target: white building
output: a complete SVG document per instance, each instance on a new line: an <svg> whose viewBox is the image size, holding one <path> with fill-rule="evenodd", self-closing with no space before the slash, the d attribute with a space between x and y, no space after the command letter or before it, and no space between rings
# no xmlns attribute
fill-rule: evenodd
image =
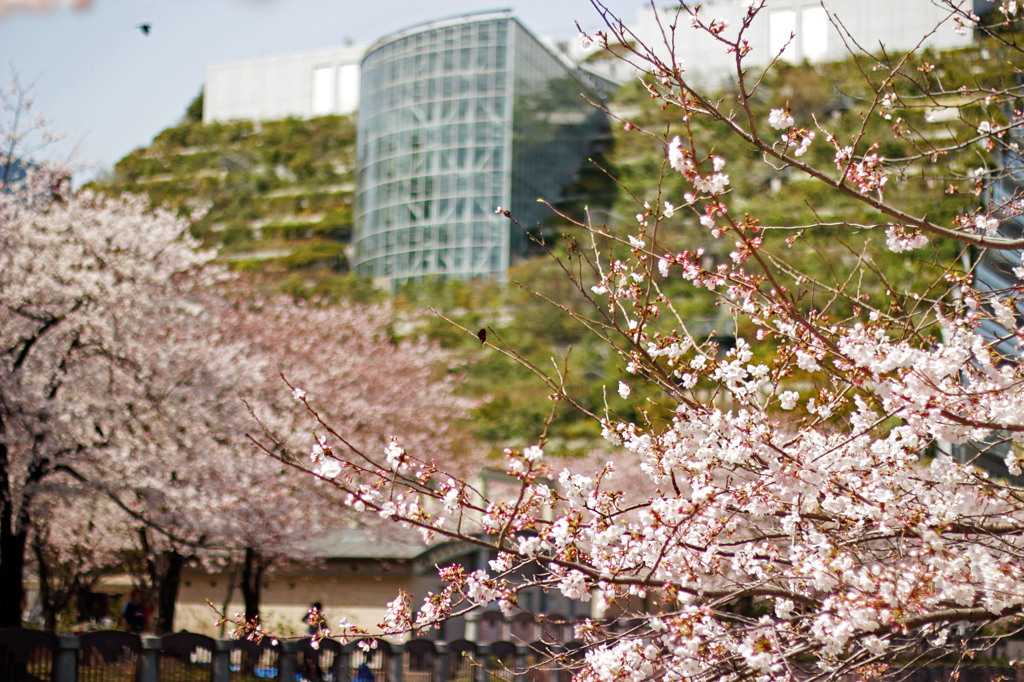
<svg viewBox="0 0 1024 682"><path fill-rule="evenodd" d="M350 114L356 111L359 102L360 74L359 64L365 52L365 46L333 48L210 65L207 69L204 96L203 123L207 124L217 121L240 120L276 120L288 117L305 118L334 114Z"/></svg>
<svg viewBox="0 0 1024 682"><path fill-rule="evenodd" d="M971 40L970 31L957 32L955 23L948 21L949 10L933 0L826 0L824 9L820 0L766 0L766 5L745 33L752 50L745 60L747 67L765 66L776 57L791 63L832 61L847 58L849 45L877 53L883 45L887 51L905 51L921 45L941 50L966 46ZM351 114L358 108L360 93L360 65L366 46L333 48L210 65L206 72L203 123L230 120L275 120L291 116L301 118L331 114ZM688 13L677 6L668 8L644 7L633 19L621 16L631 34L626 36L650 47L663 59L669 58L664 36L672 34L670 27L675 24L675 56L695 86L721 86L735 69L734 56L726 53L721 43L691 27ZM709 21L713 18L727 21L726 35L734 35L743 22L747 11L743 0L703 0L700 15ZM613 58L586 62L585 67L620 84L632 77L633 68ZM578 63L594 52L569 44L570 57ZM975 11L992 6L985 0L960 0L968 8L975 5ZM849 36L842 36L836 26L842 26Z"/></svg>
<svg viewBox="0 0 1024 682"><path fill-rule="evenodd" d="M776 58L789 63L838 61L848 57L850 49L862 49L877 55L883 48L891 54L926 46L941 50L967 46L973 38L970 31L959 31L950 17L950 9L930 0L825 0L823 8L821 0L766 0L766 4L744 33L751 49L744 61L747 68L765 66ZM735 55L726 52L725 46L703 30L692 28L690 12L677 6L668 8L648 6L639 11L634 21L626 21L628 41L645 44L662 59L669 60L665 36L674 36L675 62L684 68L689 81L702 87L722 85L735 74ZM747 3L740 0L705 0L699 12L702 21L725 20L727 27L723 35L733 40L747 15ZM632 76L632 68L617 61L614 72L602 74L620 81ZM971 9L975 0L962 0L966 9ZM576 47L573 55L577 60L582 56ZM840 34L839 25L848 35Z"/></svg>

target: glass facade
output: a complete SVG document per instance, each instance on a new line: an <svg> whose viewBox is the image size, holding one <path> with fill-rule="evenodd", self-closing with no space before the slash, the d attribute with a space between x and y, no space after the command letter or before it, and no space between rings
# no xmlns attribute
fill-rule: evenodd
<svg viewBox="0 0 1024 682"><path fill-rule="evenodd" d="M1024 232L1024 215L1017 210L1020 196L1024 196L1024 154L1008 146L996 151L996 172L987 187L986 202L991 213L1000 220L998 236L1006 238L1019 238ZM976 252L973 272L976 288L993 298L1008 301L1013 293L1022 283L1012 271L1020 266L1023 253L1019 250L984 249ZM1020 358L1021 350L1015 336L991 319L984 318L978 330L1003 358ZM1017 126L1010 131L1010 143L1019 146L1024 143L1024 132ZM1024 322L1024 303L1017 302L1018 324ZM1017 122L1010 111L1011 121Z"/></svg>
<svg viewBox="0 0 1024 682"><path fill-rule="evenodd" d="M1009 138L995 154L995 170L987 185L986 200L988 211L1000 221L997 237L1018 238L1024 233L1024 215L1015 208L1024 194L1024 154L1014 149L1024 144L1024 130L1015 125L1009 132ZM1002 301L1015 307L1017 325L1024 324L1024 302L1015 299L1015 291L1023 284L1013 271L1020 266L1024 252L1018 250L974 249L972 268L975 289L981 294L982 304L987 299ZM1000 477L1007 478L1015 485L1024 485L1024 477L1010 475L1005 463L1005 457L1013 445L1009 433L994 429L985 439L954 447L953 453L962 461L970 461ZM1019 363L1023 351L1016 336L989 316L984 316L977 330L996 354L996 363L1012 362ZM1022 120L1010 110L1003 110L1012 123L1017 125Z"/></svg>
<svg viewBox="0 0 1024 682"><path fill-rule="evenodd" d="M504 280L510 263L528 254L528 238L495 210L498 206L509 209L524 226L533 226L548 214L537 198L555 202L585 161L591 138L607 126L603 113L584 101L585 85L511 15L505 12L475 15L428 24L383 38L368 51L361 65L362 90L358 122L358 167L354 245L354 270L394 289L403 283L431 277Z"/></svg>

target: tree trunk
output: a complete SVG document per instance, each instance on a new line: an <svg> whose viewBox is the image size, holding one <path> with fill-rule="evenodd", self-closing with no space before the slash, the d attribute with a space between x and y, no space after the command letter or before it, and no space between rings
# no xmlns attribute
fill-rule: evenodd
<svg viewBox="0 0 1024 682"><path fill-rule="evenodd" d="M236 585L236 580L238 573L237 565L232 564L227 586L226 593L221 612L222 616L219 627L219 638L226 638L227 618L229 611L230 605Z"/></svg>
<svg viewBox="0 0 1024 682"><path fill-rule="evenodd" d="M240 583L240 588L243 596L244 604L245 618L248 623L253 623L259 618L259 607L261 592L261 585L264 568L259 555L253 548L246 548L244 558ZM250 667L252 663L247 657L243 657L242 673L252 673Z"/></svg>
<svg viewBox="0 0 1024 682"><path fill-rule="evenodd" d="M35 557L39 586L39 600L44 620L44 629L50 631L56 631L58 606L54 597L51 574L45 558L42 542L37 532L32 543Z"/></svg>
<svg viewBox="0 0 1024 682"><path fill-rule="evenodd" d="M24 596L23 574L27 544L27 529L24 525L15 532L16 523L13 496L9 477L9 452L6 444L0 438L0 596L0 628L20 627ZM4 431L2 417L0 417L0 436Z"/></svg>
<svg viewBox="0 0 1024 682"><path fill-rule="evenodd" d="M150 576L157 591L157 617L155 628L157 634L173 633L175 608L181 577L181 572L186 558L174 550L162 551L155 564L159 566L159 575Z"/></svg>
<svg viewBox="0 0 1024 682"><path fill-rule="evenodd" d="M259 616L259 608L261 593L261 585L265 567L258 552L251 548L246 548L240 588L243 595L246 621L251 622Z"/></svg>
<svg viewBox="0 0 1024 682"><path fill-rule="evenodd" d="M9 504L5 503L0 511L0 595L4 595L0 602L0 628L20 628L24 597L23 573L27 543L27 535L25 531L14 533Z"/></svg>

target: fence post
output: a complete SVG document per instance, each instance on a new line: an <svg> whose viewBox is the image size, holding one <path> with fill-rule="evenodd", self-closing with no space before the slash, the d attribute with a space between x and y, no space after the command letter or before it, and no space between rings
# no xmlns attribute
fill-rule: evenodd
<svg viewBox="0 0 1024 682"><path fill-rule="evenodd" d="M478 645L475 664L472 673L472 679L476 682L487 682L489 677L489 672L487 667L489 652L489 645Z"/></svg>
<svg viewBox="0 0 1024 682"><path fill-rule="evenodd" d="M559 644L554 646L551 653L553 665L553 671L549 679L553 682L560 682L563 678L562 674L566 660L567 647L563 644Z"/></svg>
<svg viewBox="0 0 1024 682"><path fill-rule="evenodd" d="M476 659L473 668L473 682L487 682L487 646L478 644L476 648Z"/></svg>
<svg viewBox="0 0 1024 682"><path fill-rule="evenodd" d="M517 677L520 675L526 676L526 656L529 651L529 647L525 644L515 644L515 673Z"/></svg>
<svg viewBox="0 0 1024 682"><path fill-rule="evenodd" d="M138 662L138 682L159 682L159 662L160 652L162 648L162 636L140 635L141 645L141 649Z"/></svg>
<svg viewBox="0 0 1024 682"><path fill-rule="evenodd" d="M438 642L435 644L437 653L435 663L434 679L438 682L447 682L448 678L450 654L447 643L443 642Z"/></svg>
<svg viewBox="0 0 1024 682"><path fill-rule="evenodd" d="M278 663L278 673L277 680L284 682L294 682L297 667L296 663L297 659L298 642L293 640L280 640L280 645Z"/></svg>
<svg viewBox="0 0 1024 682"><path fill-rule="evenodd" d="M79 636L71 634L62 634L57 636L58 646L52 662L54 682L77 682L77 673L78 655L81 645Z"/></svg>
<svg viewBox="0 0 1024 682"><path fill-rule="evenodd" d="M389 661L390 669L389 682L402 682L403 678L403 673L405 653L405 648L404 644L392 645L391 650L392 653Z"/></svg>
<svg viewBox="0 0 1024 682"><path fill-rule="evenodd" d="M348 643L343 644L340 652L336 654L334 665L335 679L338 682L351 682L353 672L351 667L352 653L354 645Z"/></svg>
<svg viewBox="0 0 1024 682"><path fill-rule="evenodd" d="M231 663L230 658L231 656L233 641L224 639L216 639L213 653L212 666L212 678L213 682L230 682L230 667Z"/></svg>
<svg viewBox="0 0 1024 682"><path fill-rule="evenodd" d="M473 610L465 616L465 620L464 639L473 642L478 642L479 638L479 630L480 612L477 610Z"/></svg>

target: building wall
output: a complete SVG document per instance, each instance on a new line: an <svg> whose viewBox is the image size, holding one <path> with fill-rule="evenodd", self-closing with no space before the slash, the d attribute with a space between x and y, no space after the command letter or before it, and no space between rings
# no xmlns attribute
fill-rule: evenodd
<svg viewBox="0 0 1024 682"><path fill-rule="evenodd" d="M924 36L923 45L939 49L949 49L968 45L972 38L970 31L958 36L951 21L942 22L950 13L931 0L828 0L825 4L858 45L871 52L878 52L883 44L888 51L904 51L915 48ZM770 0L745 32L752 49L744 62L749 67L766 65L777 56L790 63L834 61L849 57L847 46L819 0ZM689 14L672 9L648 7L638 13L636 23L631 27L639 40L651 48L663 59L669 59L663 35L669 33L668 26L676 24L674 45L676 60L696 85L713 86L721 84L735 74L735 56L726 52L723 45L703 31L692 29ZM699 13L705 20L722 19L729 23L725 35L733 37L746 16L746 9L739 0L721 0L704 3Z"/></svg>
<svg viewBox="0 0 1024 682"><path fill-rule="evenodd" d="M329 625L335 628L341 618L346 617L355 625L374 630L383 620L388 603L396 597L399 589L418 595L437 589L437 575L413 577L407 567L384 571L377 561L365 565L347 564L326 568L313 566L304 573L271 575L266 579L262 594L261 617L267 628L281 636L305 634L306 628L303 620L313 602L322 602ZM226 596L230 577L227 573L209 573L190 569L183 574L176 610L174 628L214 636L220 635L215 611L207 604L207 599L220 609ZM240 614L244 609L240 591L236 587L228 609L228 615Z"/></svg>
<svg viewBox="0 0 1024 682"><path fill-rule="evenodd" d="M354 246L356 271L392 288L428 277L505 279L510 263L526 254L526 239L494 210L525 207L520 221L531 226L536 215L535 203L538 196L556 200L569 173L553 159L566 148L556 137L580 139L571 129L587 118L576 105L585 89L569 70L506 11L433 22L384 38L368 50L362 65L362 90L358 129L358 167ZM585 158L577 154L571 165L576 169ZM567 147L578 153L581 146L574 141ZM567 99L575 104L568 111L562 106Z"/></svg>
<svg viewBox="0 0 1024 682"><path fill-rule="evenodd" d="M360 85L359 63L365 51L365 47L343 47L210 65L207 69L204 97L203 122L207 124L217 121L238 120L275 120L291 117L304 118L332 114L351 114L358 108Z"/></svg>

